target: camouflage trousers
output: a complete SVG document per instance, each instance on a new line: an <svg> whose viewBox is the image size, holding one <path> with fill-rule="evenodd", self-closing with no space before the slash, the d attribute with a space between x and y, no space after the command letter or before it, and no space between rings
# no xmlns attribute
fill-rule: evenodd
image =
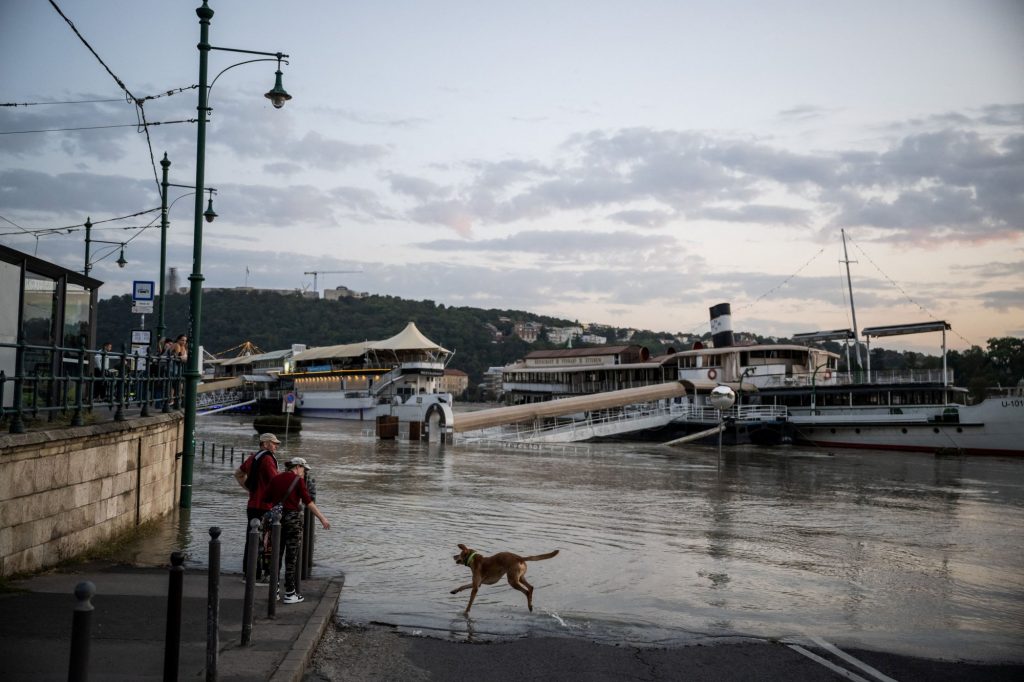
<svg viewBox="0 0 1024 682"><path fill-rule="evenodd" d="M285 511L281 518L282 534L284 547L285 569L285 577L284 584L286 593L295 592L299 553L301 549L303 534L303 513L299 511Z"/></svg>

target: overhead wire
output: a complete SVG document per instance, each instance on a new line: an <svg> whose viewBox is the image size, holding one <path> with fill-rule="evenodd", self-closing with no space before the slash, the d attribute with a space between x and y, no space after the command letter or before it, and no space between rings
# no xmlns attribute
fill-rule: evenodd
<svg viewBox="0 0 1024 682"><path fill-rule="evenodd" d="M131 127L137 128L182 123L195 123L199 119L184 119L180 120L164 121L129 124L118 124L94 126L44 129L9 131L0 131L0 135L38 133L76 131Z"/></svg>
<svg viewBox="0 0 1024 682"><path fill-rule="evenodd" d="M910 296L905 289L884 271L870 256L862 247L847 234L847 241L853 244L853 245L891 285L901 292L908 302L915 306L929 317L937 318L939 317L929 310L922 304ZM963 341L971 346L979 345L966 338L950 325L950 329Z"/></svg>

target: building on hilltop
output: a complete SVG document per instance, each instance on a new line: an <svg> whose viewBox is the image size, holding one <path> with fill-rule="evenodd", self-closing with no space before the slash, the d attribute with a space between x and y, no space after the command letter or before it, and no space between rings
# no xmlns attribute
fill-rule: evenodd
<svg viewBox="0 0 1024 682"><path fill-rule="evenodd" d="M483 377L482 387L486 393L487 397L496 400L501 400L503 393L503 367L495 367L493 366L488 368Z"/></svg>
<svg viewBox="0 0 1024 682"><path fill-rule="evenodd" d="M344 286L338 286L333 289L325 289L324 294L324 300L338 300L347 298L358 299L364 298L369 296L369 292L357 292Z"/></svg>

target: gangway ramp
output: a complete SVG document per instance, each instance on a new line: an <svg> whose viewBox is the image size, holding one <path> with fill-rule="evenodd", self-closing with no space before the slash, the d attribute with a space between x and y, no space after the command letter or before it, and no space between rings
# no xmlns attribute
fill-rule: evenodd
<svg viewBox="0 0 1024 682"><path fill-rule="evenodd" d="M670 400L687 394L687 389L681 381L540 402L455 414L452 431L462 436L459 440L489 440L543 442L573 442L617 435L664 426L675 418ZM569 415L586 414L585 419L568 419Z"/></svg>

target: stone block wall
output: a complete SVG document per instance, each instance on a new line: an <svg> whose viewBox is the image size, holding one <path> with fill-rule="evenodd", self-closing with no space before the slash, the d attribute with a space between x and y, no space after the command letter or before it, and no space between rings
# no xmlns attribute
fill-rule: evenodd
<svg viewBox="0 0 1024 682"><path fill-rule="evenodd" d="M175 457L183 448L182 418L180 412L80 427L61 428L16 435L0 434L0 576L39 570L73 557L94 546L110 540L147 521L158 519L172 511L178 503L180 484L180 461Z"/></svg>

